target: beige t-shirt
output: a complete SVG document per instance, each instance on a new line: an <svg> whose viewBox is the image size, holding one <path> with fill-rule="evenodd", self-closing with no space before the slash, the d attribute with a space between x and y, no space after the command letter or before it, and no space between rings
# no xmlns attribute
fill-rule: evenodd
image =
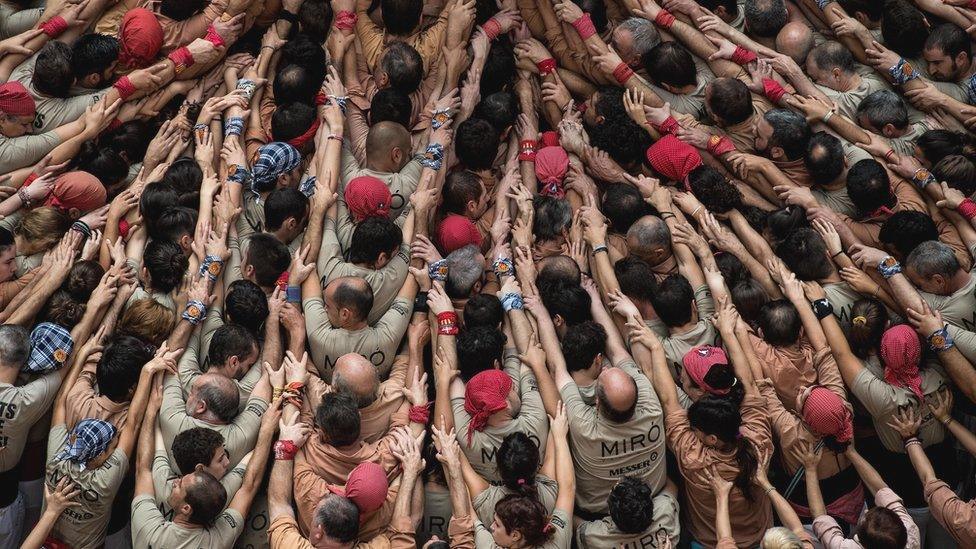
<svg viewBox="0 0 976 549"><path fill-rule="evenodd" d="M679 506L677 498L667 491L663 491L653 498L652 502L653 509L651 525L645 531L635 534L625 533L618 529L612 518L606 517L601 520L584 522L577 527L576 534L577 545L581 549L619 549L652 548L656 547L658 533L664 531L671 540L673 545L677 546L680 537Z"/></svg>
<svg viewBox="0 0 976 549"><path fill-rule="evenodd" d="M474 498L473 505L478 519L485 523L490 524L494 517L495 507L500 500L513 492L504 486L496 485L491 485ZM558 485L556 481L539 473L535 478L535 486L538 500L543 504L547 512L552 512L558 492Z"/></svg>
<svg viewBox="0 0 976 549"><path fill-rule="evenodd" d="M369 269L357 266L344 260L336 231L336 221L328 217L324 224L322 242L317 262L317 271L321 278L323 288L332 280L343 277L357 277L365 279L373 290L373 305L366 321L371 324L377 322L391 306L408 275L409 255L409 243L403 243L398 251L385 266L379 269Z"/></svg>
<svg viewBox="0 0 976 549"><path fill-rule="evenodd" d="M55 97L43 94L36 90L32 82L38 55L35 54L20 65L12 72L8 81L17 81L26 87L35 102L36 114L33 124L34 132L39 133L53 130L58 127L74 121L83 116L87 108L97 102L104 96L108 89L96 90L82 88L75 86L69 92L69 97Z"/></svg>
<svg viewBox="0 0 976 549"><path fill-rule="evenodd" d="M39 134L30 134L12 138L0 135L0 149L5 153L0 156L0 173L7 173L34 164L40 160L62 142L61 138L53 131Z"/></svg>
<svg viewBox="0 0 976 549"><path fill-rule="evenodd" d="M673 93L641 78L648 87L666 103L670 103L672 111L688 115L700 121L705 119L704 103L706 87L715 77L709 67L697 57L693 57L696 66L697 82L695 90L690 93L684 94Z"/></svg>
<svg viewBox="0 0 976 549"><path fill-rule="evenodd" d="M866 67L862 70L855 71L861 76L861 81L856 88L846 91L839 91L816 83L817 88L838 106L838 112L851 120L855 120L857 108L865 97L876 91L891 89L890 85L871 69Z"/></svg>
<svg viewBox="0 0 976 549"><path fill-rule="evenodd" d="M424 486L424 509L422 518L417 531L417 544L421 547L435 534L442 540L448 539L448 530L453 511L449 489L433 482L429 481Z"/></svg>
<svg viewBox="0 0 976 549"><path fill-rule="evenodd" d="M714 301L707 286L703 285L695 289L694 298L699 320L691 331L680 333L669 332L667 336L662 338L662 344L672 373L677 374L683 366L683 358L688 351L697 346L705 344L714 345L720 345L719 335L713 324L709 321L709 317L714 313L715 309Z"/></svg>
<svg viewBox="0 0 976 549"><path fill-rule="evenodd" d="M15 467L20 461L31 428L49 409L58 391L62 377L60 372L52 372L39 377L20 387L0 382L0 449L0 472L5 472Z"/></svg>
<svg viewBox="0 0 976 549"><path fill-rule="evenodd" d="M163 398L159 416L159 424L166 448L170 449L177 434L185 430L197 427L206 427L216 431L222 435L231 463L239 463L244 456L253 449L256 443L262 416L267 411L269 403L261 398L252 396L247 402L243 412L237 415L229 425L214 425L192 417L186 413L186 403L176 376L166 375L163 386Z"/></svg>
<svg viewBox="0 0 976 549"><path fill-rule="evenodd" d="M969 281L961 288L949 296L938 295L925 292L919 292L920 296L935 310L939 311L946 322L970 331L976 330L976 276L971 275Z"/></svg>
<svg viewBox="0 0 976 549"><path fill-rule="evenodd" d="M550 522L555 530L550 540L539 547L541 549L570 549L573 533L573 525L572 518L565 511L558 509L551 515ZM498 549L498 547L494 542L490 529L481 520L475 520L475 545L476 549Z"/></svg>
<svg viewBox="0 0 976 549"><path fill-rule="evenodd" d="M152 465L152 477L157 505L165 520L172 521L175 511L169 506L168 499L172 491L174 481L182 476L174 469L169 460L167 449L158 443ZM243 461L236 466L229 470L219 481L226 491L226 503L230 502L243 483L243 478L247 464ZM161 436L157 430L157 439Z"/></svg>
<svg viewBox="0 0 976 549"><path fill-rule="evenodd" d="M53 461L54 456L67 446L68 430L64 424L52 426L48 442L47 461L45 483L49 489L54 489L66 475L81 491L81 496L75 499L82 505L66 509L58 518L50 534L53 538L70 543L74 549L91 549L100 547L103 543L111 513L112 503L129 467L129 459L122 450L116 449L106 461L97 468L81 470L80 466L67 460Z"/></svg>
<svg viewBox="0 0 976 549"><path fill-rule="evenodd" d="M853 304L864 297L853 289L847 282L841 281L839 282L823 284L823 289L829 302L831 303L834 315L841 324L850 320L851 316L850 314Z"/></svg>
<svg viewBox="0 0 976 549"><path fill-rule="evenodd" d="M409 205L409 198L418 186L423 167L420 163L419 157L416 156L404 165L400 171L395 173L380 172L366 168L360 168L359 164L345 145L342 149L340 185L338 191L340 197L344 196L345 189L350 180L360 176L370 176L379 179L385 183L391 192L392 197L390 213L391 218L397 218L403 209Z"/></svg>
<svg viewBox="0 0 976 549"><path fill-rule="evenodd" d="M570 422L570 444L576 471L576 505L583 510L596 513L607 513L607 499L616 481L623 476L634 476L647 482L656 493L665 483L665 437L662 407L650 381L637 368L635 362L627 360L618 366L635 379L638 391L634 415L629 422L618 424L603 418L595 408L584 403L574 383L568 383L559 388Z"/></svg>
<svg viewBox="0 0 976 549"><path fill-rule="evenodd" d="M527 366L521 366L518 385L521 402L521 408L517 416L503 426L487 426L483 431L472 431L471 445L468 441L468 426L472 418L465 409L463 396L451 400L459 445L473 468L477 473L490 482L497 482L501 480L495 462L498 449L507 435L516 432L523 432L539 445L540 454L544 455L548 432L548 420L542 401L535 376Z"/></svg>
<svg viewBox="0 0 976 549"><path fill-rule="evenodd" d="M157 507L152 496L144 494L136 497L132 503L131 526L133 547L143 548L176 549L228 549L232 547L244 526L244 519L236 510L228 509L221 513L210 528L200 528L188 529L167 521Z"/></svg>
<svg viewBox="0 0 976 549"><path fill-rule="evenodd" d="M204 373L201 368L201 364L207 364L207 358L204 354L202 361L200 351L202 346L203 330L199 327L193 331L190 342L186 346L185 350L178 363L179 380L181 384L184 395L188 395L195 380ZM239 389L239 412L243 411L246 406L251 393L262 375L261 360L255 362L245 375L239 380L233 379ZM207 327L206 320L202 328ZM209 334L212 340L213 331ZM217 328L223 325L222 322Z"/></svg>
<svg viewBox="0 0 976 549"><path fill-rule="evenodd" d="M412 311L413 304L409 299L397 298L376 323L356 331L352 331L333 327L328 319L323 298L317 297L303 300L308 342L313 362L323 376L330 376L336 360L341 356L348 353L357 353L363 355L377 368L380 378L387 377L396 355L396 351L406 331Z"/></svg>
<svg viewBox="0 0 976 549"><path fill-rule="evenodd" d="M928 407L918 401L917 397L908 389L891 385L884 380L884 372L878 363L871 361L863 361L865 368L855 377L854 382L850 387L851 392L871 415L875 429L881 442L887 450L896 453L906 453L901 436L887 424L900 410L909 407L914 408L916 413L921 415L922 421L919 431L919 437L925 446L941 443L945 436L945 426L937 420ZM920 367L921 389L928 402L934 402L934 396L938 391L948 390L948 383L934 360L929 359L927 367Z"/></svg>

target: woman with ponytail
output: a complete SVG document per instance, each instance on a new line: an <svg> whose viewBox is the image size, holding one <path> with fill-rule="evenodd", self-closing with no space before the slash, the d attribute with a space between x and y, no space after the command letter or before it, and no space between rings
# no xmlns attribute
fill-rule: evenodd
<svg viewBox="0 0 976 549"><path fill-rule="evenodd" d="M753 547L758 545L766 530L772 526L772 512L767 494L752 483L759 465L759 456L772 453L773 447L765 402L756 386L739 340L748 337L744 323L739 323L738 315L728 298L723 298L720 305L715 323L744 392L741 407L726 398L705 395L687 410L680 405L674 379L669 370L660 340L648 329L640 318L632 317L627 320L634 357L651 380L664 410L668 445L678 462L680 472L685 481L685 507L691 519L688 524L693 540L692 547L714 547L721 537L716 528L717 505L712 484L701 479L701 471L710 469L733 484L729 504L732 514L732 537L742 546Z"/></svg>
<svg viewBox="0 0 976 549"><path fill-rule="evenodd" d="M538 500L548 514L553 511L558 489L554 476L554 452L548 452L540 473L540 454L538 445L525 433L515 432L506 436L496 454L496 462L501 481L500 485L491 485L471 467L466 458L461 460L463 475L473 502L477 517L484 523L490 523L497 504L509 495L516 495Z"/></svg>
<svg viewBox="0 0 976 549"><path fill-rule="evenodd" d="M545 549L570 549L573 532L573 513L575 502L575 477L574 466L567 438L568 424L565 408L560 400L557 406L555 418L550 416L550 441L547 459L555 469L558 489L552 514L534 495L514 491L505 496L495 505L491 523L480 520L475 521L475 546L479 549L493 549L497 547L508 549L540 548Z"/></svg>

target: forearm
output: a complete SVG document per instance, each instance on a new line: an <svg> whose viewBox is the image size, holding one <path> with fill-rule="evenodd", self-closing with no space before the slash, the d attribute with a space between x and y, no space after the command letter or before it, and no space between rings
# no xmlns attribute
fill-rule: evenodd
<svg viewBox="0 0 976 549"><path fill-rule="evenodd" d="M281 516L295 516L292 507L292 493L294 460L274 460L268 487L268 498L269 514L272 521Z"/></svg>
<svg viewBox="0 0 976 549"><path fill-rule="evenodd" d="M923 486L931 481L938 480L937 476L932 465L920 444L910 444L906 446L906 450L912 463Z"/></svg>
<svg viewBox="0 0 976 549"><path fill-rule="evenodd" d="M715 511L716 517L715 521L716 535L717 539L727 538L731 538L733 533L730 516L729 496L729 492L720 492L716 491L716 507Z"/></svg>
<svg viewBox="0 0 976 549"><path fill-rule="evenodd" d="M42 549L48 536L59 518L62 511L60 508L56 509L48 506L30 533L20 546L20 549Z"/></svg>
<svg viewBox="0 0 976 549"><path fill-rule="evenodd" d="M869 490L871 494L875 494L882 489L889 487L875 468L856 451L852 451L847 454L848 459L851 461L861 479Z"/></svg>

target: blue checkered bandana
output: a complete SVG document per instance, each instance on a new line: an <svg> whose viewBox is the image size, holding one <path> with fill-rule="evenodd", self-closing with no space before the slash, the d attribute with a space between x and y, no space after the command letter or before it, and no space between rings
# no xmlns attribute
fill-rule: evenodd
<svg viewBox="0 0 976 549"><path fill-rule="evenodd" d="M301 155L295 147L287 143L279 142L271 142L260 147L258 159L252 169L252 192L263 192L272 190L276 178L296 168L301 161Z"/></svg>
<svg viewBox="0 0 976 549"><path fill-rule="evenodd" d="M88 462L105 452L117 432L116 426L103 420L90 418L80 421L68 435L65 442L67 446L55 456L54 461L68 460L73 463L80 464L83 471Z"/></svg>
<svg viewBox="0 0 976 549"><path fill-rule="evenodd" d="M32 373L42 373L57 370L63 366L70 355L73 348L73 341L69 331L62 326L48 322L39 324L31 333L30 338L31 348L29 357L24 371Z"/></svg>

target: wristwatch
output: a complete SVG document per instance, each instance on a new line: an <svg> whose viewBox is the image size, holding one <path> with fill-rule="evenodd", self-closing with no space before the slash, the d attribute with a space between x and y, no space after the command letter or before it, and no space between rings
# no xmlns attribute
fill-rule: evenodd
<svg viewBox="0 0 976 549"><path fill-rule="evenodd" d="M829 315L833 314L833 307L827 298L812 301L811 304L812 308L818 320L821 320Z"/></svg>

